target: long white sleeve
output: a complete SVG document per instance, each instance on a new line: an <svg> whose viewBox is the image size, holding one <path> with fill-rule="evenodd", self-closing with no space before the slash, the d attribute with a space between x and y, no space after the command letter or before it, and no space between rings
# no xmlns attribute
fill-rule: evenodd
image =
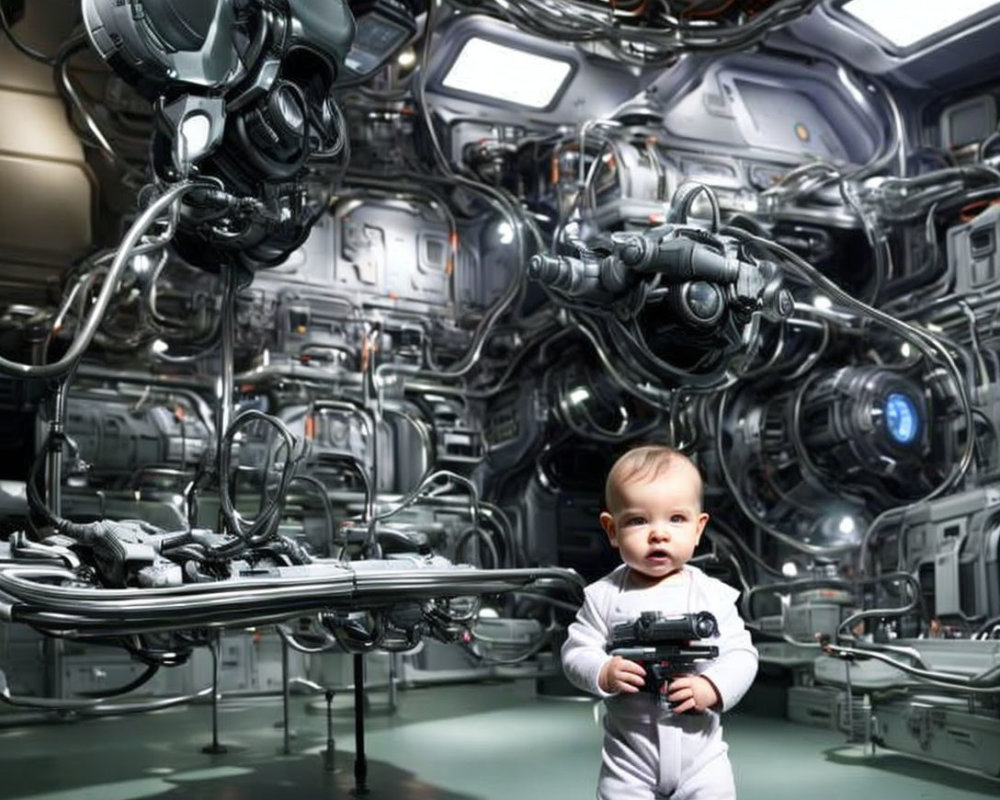
<svg viewBox="0 0 1000 800"><path fill-rule="evenodd" d="M714 604L713 612L718 620L719 639L706 640L719 648L719 656L698 673L710 680L719 692L722 711L727 711L737 704L751 686L758 670L758 653L752 642L750 634L736 608L735 601L738 593L730 587L722 585L726 591L718 593L722 596L721 602Z"/></svg>
<svg viewBox="0 0 1000 800"><path fill-rule="evenodd" d="M588 587L583 604L579 610L575 620L568 628L568 637L561 650L561 654L564 671L569 681L579 688L603 698L613 696L598 687L598 678L601 668L611 658L605 650L608 639L608 628L597 609L594 594Z"/></svg>

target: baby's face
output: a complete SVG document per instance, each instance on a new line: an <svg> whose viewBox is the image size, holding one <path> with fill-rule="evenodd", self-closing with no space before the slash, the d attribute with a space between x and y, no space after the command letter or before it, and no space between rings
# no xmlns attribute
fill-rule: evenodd
<svg viewBox="0 0 1000 800"><path fill-rule="evenodd" d="M602 514L600 520L612 546L619 550L623 561L641 578L654 585L677 574L692 556L709 516L700 510L699 481L694 468L679 461L652 477L640 476L617 486L615 508Z"/></svg>

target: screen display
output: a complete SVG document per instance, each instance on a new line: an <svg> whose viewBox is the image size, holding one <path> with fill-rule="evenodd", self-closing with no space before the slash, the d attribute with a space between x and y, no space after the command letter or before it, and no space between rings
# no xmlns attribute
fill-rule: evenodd
<svg viewBox="0 0 1000 800"><path fill-rule="evenodd" d="M572 69L570 63L473 36L467 41L442 82L445 87L538 109L548 106L556 99Z"/></svg>

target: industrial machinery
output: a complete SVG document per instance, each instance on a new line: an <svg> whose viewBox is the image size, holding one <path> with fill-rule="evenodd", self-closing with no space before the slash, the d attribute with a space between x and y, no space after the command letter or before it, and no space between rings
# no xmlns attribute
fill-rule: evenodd
<svg viewBox="0 0 1000 800"><path fill-rule="evenodd" d="M16 643L0 654L6 702L43 708L87 705L48 676L65 651L51 646L39 671L16 641L71 643L85 659L99 646L133 665L107 696L149 680L243 630L273 631L287 650L357 655L389 651L415 673L482 676L501 666L558 672L555 645L579 602L581 586L615 563L596 526L604 474L619 452L638 442L666 442L690 454L703 472L710 523L696 563L737 588L768 677L782 681L791 720L841 727L849 737L996 775L1000 725L1000 171L996 3L930 4L900 31L872 0L668 0L655 4L598 0L52 0L59 14L19 0L0 1L0 618Z"/></svg>

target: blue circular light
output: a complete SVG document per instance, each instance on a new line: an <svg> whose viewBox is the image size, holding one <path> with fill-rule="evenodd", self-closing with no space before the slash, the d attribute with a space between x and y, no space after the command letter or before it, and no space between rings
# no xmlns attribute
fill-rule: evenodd
<svg viewBox="0 0 1000 800"><path fill-rule="evenodd" d="M916 438L919 427L919 421L916 405L908 395L897 392L892 392L886 397L885 408L886 428L892 440L899 444L909 444Z"/></svg>

